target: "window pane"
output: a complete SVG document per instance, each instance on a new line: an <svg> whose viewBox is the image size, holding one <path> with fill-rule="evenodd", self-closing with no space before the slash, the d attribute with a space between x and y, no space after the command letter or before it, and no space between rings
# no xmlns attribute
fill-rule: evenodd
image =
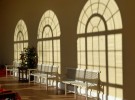
<svg viewBox="0 0 135 100"><path fill-rule="evenodd" d="M99 66L99 52L93 52L94 59L93 57L94 61L94 65Z"/></svg>
<svg viewBox="0 0 135 100"><path fill-rule="evenodd" d="M93 47L92 42L92 37L88 37L87 42L87 48L88 50L92 50L93 49L92 45Z"/></svg>
<svg viewBox="0 0 135 100"><path fill-rule="evenodd" d="M122 53L123 52L119 51L117 52L116 53L116 66L118 67L122 67Z"/></svg>
<svg viewBox="0 0 135 100"><path fill-rule="evenodd" d="M85 51L85 38L79 38L78 41L78 50Z"/></svg>
<svg viewBox="0 0 135 100"><path fill-rule="evenodd" d="M92 52L88 52L88 65L93 65L93 53Z"/></svg>
<svg viewBox="0 0 135 100"><path fill-rule="evenodd" d="M89 8L84 9L86 8L83 9L86 10L85 12L88 18L92 15L88 12L92 12L92 11L91 7L87 7ZM88 3L85 5L90 5Z"/></svg>
<svg viewBox="0 0 135 100"><path fill-rule="evenodd" d="M98 13L102 15L103 15L104 9L105 11L106 6L102 5L104 4L99 4L99 6Z"/></svg>
<svg viewBox="0 0 135 100"><path fill-rule="evenodd" d="M117 10L118 12L118 8L114 0L110 0L108 6L108 7L112 14L114 14Z"/></svg>
<svg viewBox="0 0 135 100"><path fill-rule="evenodd" d="M94 37L93 38L93 50L98 50L99 46L98 44L99 40L98 42L98 37L96 36Z"/></svg>
<svg viewBox="0 0 135 100"><path fill-rule="evenodd" d="M112 17L112 15L109 9L106 8L103 16L104 16L104 17L106 21L110 18Z"/></svg>
<svg viewBox="0 0 135 100"><path fill-rule="evenodd" d="M108 52L108 65L112 67L115 67L115 53L113 52Z"/></svg>
<svg viewBox="0 0 135 100"><path fill-rule="evenodd" d="M81 64L85 65L85 52L81 52Z"/></svg>
<svg viewBox="0 0 135 100"><path fill-rule="evenodd" d="M117 50L122 50L122 34L116 34L115 37L116 49Z"/></svg>
<svg viewBox="0 0 135 100"><path fill-rule="evenodd" d="M105 50L106 45L105 44L105 36L99 36L99 49L101 50Z"/></svg>
<svg viewBox="0 0 135 100"><path fill-rule="evenodd" d="M98 27L99 31L105 31L105 27L104 23L100 18L100 22L98 23Z"/></svg>
<svg viewBox="0 0 135 100"><path fill-rule="evenodd" d="M117 97L120 98L115 100L119 100L122 96L123 98L123 90L121 89L116 88L118 89L116 89Z"/></svg>
<svg viewBox="0 0 135 100"><path fill-rule="evenodd" d="M123 79L122 74L122 72L123 74L122 69L116 69L116 83L120 85L124 84L123 83Z"/></svg>
<svg viewBox="0 0 135 100"><path fill-rule="evenodd" d="M110 99L111 98L113 100L115 100L116 93L116 89L113 87L109 87L109 95L111 95Z"/></svg>
<svg viewBox="0 0 135 100"><path fill-rule="evenodd" d="M86 24L88 20L88 18L85 12L84 14L81 21L82 21L83 24Z"/></svg>
<svg viewBox="0 0 135 100"><path fill-rule="evenodd" d="M90 21L88 24L87 31L87 33L91 33L93 31L93 27Z"/></svg>
<svg viewBox="0 0 135 100"><path fill-rule="evenodd" d="M97 11L98 7L98 3L96 3L92 5L92 11L93 13L97 13L98 9ZM93 0L91 1L95 1L97 0Z"/></svg>
<svg viewBox="0 0 135 100"><path fill-rule="evenodd" d="M104 66L105 68L106 64L106 57L105 50L104 52L100 52L100 66Z"/></svg>
<svg viewBox="0 0 135 100"><path fill-rule="evenodd" d="M114 35L108 35L108 50L114 50L115 48L114 39Z"/></svg>
<svg viewBox="0 0 135 100"><path fill-rule="evenodd" d="M113 18L110 18L107 22L108 30L114 30L115 26Z"/></svg>
<svg viewBox="0 0 135 100"><path fill-rule="evenodd" d="M116 75L115 68L109 68L109 83L114 83L115 85L116 81L115 79Z"/></svg>
<svg viewBox="0 0 135 100"><path fill-rule="evenodd" d="M101 81L106 82L106 67L100 67L101 74L100 75Z"/></svg>
<svg viewBox="0 0 135 100"><path fill-rule="evenodd" d="M121 29L123 27L121 23L122 23L122 21L121 17L120 12L118 12L113 16L115 23L115 29Z"/></svg>

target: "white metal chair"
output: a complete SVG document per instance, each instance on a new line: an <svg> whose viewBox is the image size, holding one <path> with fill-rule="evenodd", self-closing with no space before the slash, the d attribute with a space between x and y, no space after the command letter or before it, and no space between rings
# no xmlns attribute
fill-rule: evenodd
<svg viewBox="0 0 135 100"><path fill-rule="evenodd" d="M5 65L6 69L6 77L8 76L8 72L10 76L13 75L13 65Z"/></svg>
<svg viewBox="0 0 135 100"><path fill-rule="evenodd" d="M38 68L34 71L32 72L34 73L28 74L34 77L34 81L33 79L34 83L37 82L41 83L40 75L42 70L42 64L38 64L37 67ZM29 78L29 82L30 84L30 80Z"/></svg>
<svg viewBox="0 0 135 100"><path fill-rule="evenodd" d="M14 61L13 62L13 75L14 77L18 77L18 67L22 66L21 65L20 62Z"/></svg>
<svg viewBox="0 0 135 100"><path fill-rule="evenodd" d="M48 87L49 85L48 82L52 82L52 84L51 85L54 85L54 81L57 83L55 85L56 86L56 93L58 93L58 79L57 78L58 78L58 66L53 66L51 65L51 66L43 66L46 67L46 68L43 69L46 69L46 70L44 70L44 73L42 73L40 76L42 80L45 80L45 83L46 83L46 90L48 90ZM48 70L47 70L48 69Z"/></svg>

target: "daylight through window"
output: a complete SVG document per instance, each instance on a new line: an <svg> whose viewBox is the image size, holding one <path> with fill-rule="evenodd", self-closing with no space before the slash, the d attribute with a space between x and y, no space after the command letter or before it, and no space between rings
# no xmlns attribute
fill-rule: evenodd
<svg viewBox="0 0 135 100"><path fill-rule="evenodd" d="M105 94L110 96L105 96L106 100L122 100L123 96L123 70L122 51L122 23L120 11L115 1L113 0L88 0L81 12L78 22L77 31L77 41L78 61L78 66L79 68L92 69L100 70L101 72L101 81L103 81L105 85Z"/></svg>
<svg viewBox="0 0 135 100"><path fill-rule="evenodd" d="M61 59L60 58L60 33L61 35L60 31L60 27L57 17L53 11L49 10L45 12L42 17L39 24L38 33L38 58L39 56L38 61L38 63L41 64L53 65L60 66ZM60 73L60 69L59 67L59 71Z"/></svg>
<svg viewBox="0 0 135 100"><path fill-rule="evenodd" d="M23 49L24 48L28 46L28 33L27 28L25 23L22 19L20 20L19 20L16 26L14 36L14 59L15 61L19 61L20 59L20 54L22 53Z"/></svg>

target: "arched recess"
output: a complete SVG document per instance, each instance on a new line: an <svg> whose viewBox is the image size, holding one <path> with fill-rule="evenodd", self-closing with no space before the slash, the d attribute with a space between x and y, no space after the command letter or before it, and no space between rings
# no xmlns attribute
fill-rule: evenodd
<svg viewBox="0 0 135 100"><path fill-rule="evenodd" d="M59 22L57 17L55 13L51 10L49 10L45 12L42 17L39 24L38 31L38 38L37 36L38 42L38 63L43 64L51 65L55 65L60 67L61 63L60 52L61 54L60 47L60 35L61 35ZM61 71L59 67L59 72Z"/></svg>
<svg viewBox="0 0 135 100"><path fill-rule="evenodd" d="M122 30L123 26L122 25L122 21L120 11L115 1L113 0L88 0L81 12L78 22L77 31L77 44L78 66L79 68L100 70L101 71L101 75L100 76L105 86L105 93L106 95L104 100L123 100L123 59L122 50L123 52L122 45Z"/></svg>
<svg viewBox="0 0 135 100"><path fill-rule="evenodd" d="M28 33L27 28L25 22L21 19L20 19L17 24L15 28L14 37L14 60L18 62L20 59L20 54L24 51L22 50L26 47L28 47Z"/></svg>

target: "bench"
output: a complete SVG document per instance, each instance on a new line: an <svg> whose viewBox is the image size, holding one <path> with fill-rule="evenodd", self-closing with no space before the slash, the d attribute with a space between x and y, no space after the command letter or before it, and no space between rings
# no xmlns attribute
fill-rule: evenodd
<svg viewBox="0 0 135 100"><path fill-rule="evenodd" d="M13 65L5 65L6 69L6 78L8 74L8 71L10 76L13 74Z"/></svg>
<svg viewBox="0 0 135 100"><path fill-rule="evenodd" d="M58 66L53 66L55 65L51 66L53 65L49 65L41 64L43 65L38 65L37 70L33 71L34 72L29 75L34 76L34 82L35 84L37 80L40 84L45 83L46 85L46 90L48 90L48 89L49 83L48 85L49 80L52 80L53 84L55 80L56 82L56 90L57 92L58 84L57 78L58 72ZM30 84L30 81L29 82Z"/></svg>
<svg viewBox="0 0 135 100"><path fill-rule="evenodd" d="M20 67L20 63L16 61L13 61L13 64L9 65L5 65L6 67L6 78L8 74L9 71L11 73L8 75L13 75L14 77L18 77L18 67Z"/></svg>
<svg viewBox="0 0 135 100"><path fill-rule="evenodd" d="M32 82L31 79L32 75L34 77L33 82L35 83L37 80L37 78L39 83L40 81L40 75L42 71L42 66L43 65L39 64L37 65L37 69L28 69L29 71L29 83Z"/></svg>
<svg viewBox="0 0 135 100"><path fill-rule="evenodd" d="M48 90L48 84L49 80L52 80L52 86L55 80L56 82L56 90L57 92L58 84L58 80L57 82L58 74L58 66L45 66L43 65L44 70L43 71L40 76L41 80L46 83L46 90Z"/></svg>
<svg viewBox="0 0 135 100"><path fill-rule="evenodd" d="M76 98L77 93L78 95L77 88L81 87L79 88L85 88L85 92L86 100L88 99L88 92L89 88L91 90L90 93L90 95L92 90L97 90L97 98L99 98L100 91L102 91L104 95L104 91L103 87L104 88L101 84L100 77L100 71L84 69L74 68L67 68L66 74L66 78L64 78L62 79L62 83L66 84L65 85L65 96L67 93L67 85L71 85L75 87L74 88L75 98ZM103 99L103 96L102 97Z"/></svg>
<svg viewBox="0 0 135 100"><path fill-rule="evenodd" d="M18 77L18 67L22 67L21 66L20 62L14 61L13 62L13 75L14 77Z"/></svg>

